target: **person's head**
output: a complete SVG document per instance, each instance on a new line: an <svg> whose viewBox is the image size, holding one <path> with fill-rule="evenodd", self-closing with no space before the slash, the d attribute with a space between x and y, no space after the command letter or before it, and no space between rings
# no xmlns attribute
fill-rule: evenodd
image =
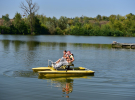
<svg viewBox="0 0 135 100"><path fill-rule="evenodd" d="M67 54L70 55L72 53L69 51L67 51Z"/></svg>
<svg viewBox="0 0 135 100"><path fill-rule="evenodd" d="M68 52L65 50L64 49L63 54L66 54Z"/></svg>

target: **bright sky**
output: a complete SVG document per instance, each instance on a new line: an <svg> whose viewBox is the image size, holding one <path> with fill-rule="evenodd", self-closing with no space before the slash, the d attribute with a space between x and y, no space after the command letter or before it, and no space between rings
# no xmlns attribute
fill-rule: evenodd
<svg viewBox="0 0 135 100"><path fill-rule="evenodd" d="M123 16L127 14L131 13L135 14L135 0L33 0L33 2L36 2L39 6L38 14L42 14L47 16L48 17L52 17L54 16L58 18L61 16L72 17L77 17L75 16L81 17L82 15L85 16L92 17L96 17L99 13L102 16L110 16L111 14L115 14L115 15L119 14ZM1 19L2 15L9 14L9 17L12 19L15 15L16 12L18 12L22 14L22 15L24 14L20 7L21 2L25 2L25 0L0 0L0 17Z"/></svg>

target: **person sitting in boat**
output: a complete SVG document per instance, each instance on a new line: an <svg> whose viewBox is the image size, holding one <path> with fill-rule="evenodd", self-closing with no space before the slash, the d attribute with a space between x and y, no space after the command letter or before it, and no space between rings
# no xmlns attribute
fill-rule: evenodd
<svg viewBox="0 0 135 100"><path fill-rule="evenodd" d="M69 64L73 64L72 63L74 60L74 56L69 50L67 60ZM70 69L70 66L68 66L68 69Z"/></svg>
<svg viewBox="0 0 135 100"><path fill-rule="evenodd" d="M65 54L67 54L65 58L64 56L59 62L60 63L52 64L52 66L56 69L62 66L63 65L70 65L74 60L73 53L72 55L70 51L69 51Z"/></svg>
<svg viewBox="0 0 135 100"><path fill-rule="evenodd" d="M63 52L63 57L55 62L58 63L62 60L66 59L67 55L67 51L65 49Z"/></svg>
<svg viewBox="0 0 135 100"><path fill-rule="evenodd" d="M74 55L69 51L68 50L67 55L68 55L66 59L67 59L68 63L72 63L74 60Z"/></svg>

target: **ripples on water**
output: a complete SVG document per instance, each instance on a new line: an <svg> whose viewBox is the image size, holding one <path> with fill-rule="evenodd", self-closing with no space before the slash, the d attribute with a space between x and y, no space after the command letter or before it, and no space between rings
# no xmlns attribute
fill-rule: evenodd
<svg viewBox="0 0 135 100"><path fill-rule="evenodd" d="M88 43L88 37L76 37L72 36L66 37L62 40L45 40L40 36L27 36L27 38L23 36L2 36L1 34L0 41L0 63L1 61L0 68L0 100L7 100L12 99L16 100L20 99L24 100L51 99L64 99L68 98L75 99L80 99L80 100L84 99L105 100L105 99L110 100L134 100L135 96L134 97L135 91L135 66L134 68L135 62L135 49L113 49L110 44L92 44ZM74 53L75 57L75 63L74 61L75 66L82 66L95 71L95 76L87 76L65 77L39 77L37 73L32 72L31 68L36 67L42 67L48 65L48 59L55 61L62 56L62 50L70 50ZM54 36L49 36L48 38L60 39L62 37ZM86 43L79 43L78 39L86 41ZM120 38L120 41L124 41L124 40ZM108 36L106 40L110 39ZM100 41L98 40L92 40L95 41ZM131 40L127 42L132 42ZM24 39L25 41L21 40ZM74 40L71 39L74 38Z"/></svg>

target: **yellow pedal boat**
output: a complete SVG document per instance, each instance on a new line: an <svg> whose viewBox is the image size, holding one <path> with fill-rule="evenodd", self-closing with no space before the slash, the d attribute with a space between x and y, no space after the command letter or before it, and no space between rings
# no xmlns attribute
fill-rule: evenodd
<svg viewBox="0 0 135 100"><path fill-rule="evenodd" d="M33 72L44 71L48 71L55 70L50 66L46 67L42 67L32 68ZM75 67L74 70L85 70L85 68L83 67ZM70 68L70 70L73 70L73 68ZM59 68L62 69L66 69L64 68ZM64 67L63 65L62 67Z"/></svg>
<svg viewBox="0 0 135 100"><path fill-rule="evenodd" d="M33 68L31 69L35 72L38 72L39 76L69 76L84 75L94 75L95 72L86 68L82 67L74 67L74 64L61 66L59 69L54 69L51 65L50 67L48 63L48 67L41 67ZM70 67L68 66L73 66L73 68L66 68L67 66Z"/></svg>
<svg viewBox="0 0 135 100"><path fill-rule="evenodd" d="M81 67L76 67L73 69L74 68L66 69L54 69L53 67L49 66L47 67L42 67L32 68L34 72L38 72L39 76L58 76L56 77L61 76L69 76L84 75L94 75L94 71L86 69L87 68Z"/></svg>

